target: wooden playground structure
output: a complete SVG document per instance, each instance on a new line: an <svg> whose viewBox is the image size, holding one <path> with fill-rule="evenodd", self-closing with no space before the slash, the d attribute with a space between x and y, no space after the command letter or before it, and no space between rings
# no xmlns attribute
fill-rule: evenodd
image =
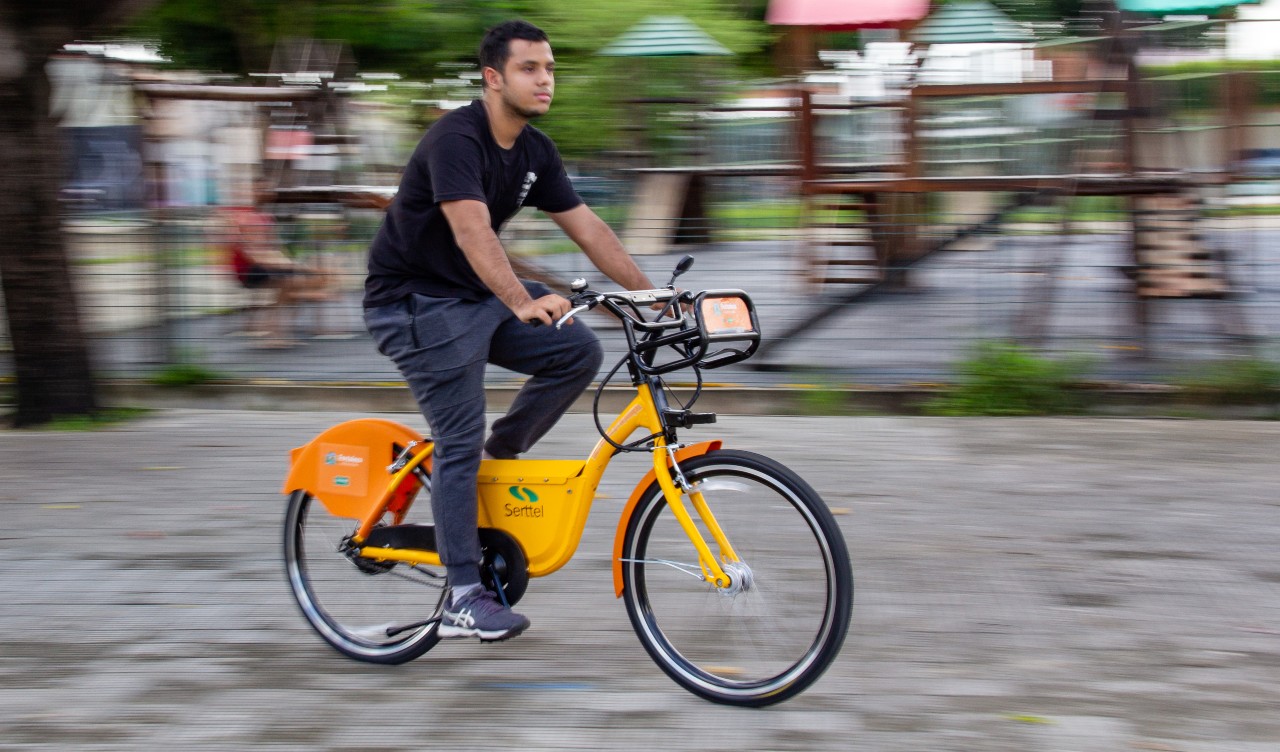
<svg viewBox="0 0 1280 752"><path fill-rule="evenodd" d="M1053 79L998 83L914 84L897 97L862 102L803 85L789 90L784 104L750 105L751 111L771 111L791 124L794 153L766 164L716 164L697 158L684 165L628 167L633 189L623 240L633 253L664 253L675 243L709 241L709 187L713 179L781 178L804 206L797 268L817 303L816 318L828 317L876 291L910 288L913 265L935 253L997 232L1010 211L1028 206L1048 207L1058 212L1058 235L1072 234L1071 203L1078 196L1103 196L1119 198L1130 257L1119 268L1132 283L1132 321L1140 344L1145 341L1154 300L1189 298L1232 299L1227 249L1208 247L1201 229L1203 192L1231 184L1239 155L1249 146L1248 125L1256 94L1246 73L1225 73L1216 109L1216 170L1191 170L1165 159L1168 138L1179 129L1164 127L1148 81L1141 79L1132 58L1117 60L1111 51L1091 50L1092 65L1063 66L1064 75ZM936 108L945 104L1033 98L1077 98L1081 123L1101 123L1109 130L1100 150L1064 143L1062 162L1045 171L979 161L958 168L930 155L938 132ZM337 108L332 93L308 87L248 87L145 84L137 88L149 99L210 99L287 106L318 123ZM824 149L821 121L853 116L866 110L887 113L898 122L897 148L860 160L833 158ZM325 204L352 209L385 209L394 197L394 188L341 185L307 185L286 179L276 181L274 203ZM1038 292L1026 305L1021 335L1032 342L1044 337L1048 306L1052 304L1058 260L1050 253L1040 259ZM528 259L514 258L519 274L564 286ZM940 217L938 196L965 208L958 219ZM1223 331L1243 331L1242 320L1223 305ZM316 142L348 147L355 136L315 135ZM782 332L780 341L802 332Z"/></svg>
<svg viewBox="0 0 1280 752"><path fill-rule="evenodd" d="M1049 207L1058 216L1056 234L1072 234L1072 200L1087 196L1115 197L1120 203L1129 256L1117 271L1130 280L1135 350L1145 348L1155 300L1209 298L1224 301L1214 306L1222 331L1235 337L1247 329L1232 298L1227 249L1210 247L1202 230L1204 192L1224 189L1234 181L1237 161L1249 144L1248 127L1256 94L1246 72L1224 74L1215 113L1216 170L1191 170L1175 161L1188 147L1177 142L1179 131L1154 102L1152 83L1141 79L1133 62L1102 68L1108 77L998 83L920 84L910 87L900 100L852 102L802 87L793 91L792 104L772 108L793 121L799 159L789 164L635 168L639 187L631 211L660 232L644 241L652 253L667 249L680 227L707 226L705 188L709 178L787 176L805 206L798 268L818 303L805 323L772 339L775 343L803 335L804 329L877 291L909 288L912 265L933 254L997 232L1009 211L1028 206ZM978 165L979 174L947 174L926 153L931 110L937 103L1019 97L1078 98L1089 103L1080 114L1080 123L1105 123L1111 133L1102 149L1071 148L1057 171L999 171L1000 165ZM875 164L824 160L818 118L839 117L866 109L895 110L902 129L901 159ZM1021 317L1020 336L1031 343L1043 339L1060 259L1051 253L1039 259L1039 287ZM970 209L958 220L939 222L937 202L941 195Z"/></svg>

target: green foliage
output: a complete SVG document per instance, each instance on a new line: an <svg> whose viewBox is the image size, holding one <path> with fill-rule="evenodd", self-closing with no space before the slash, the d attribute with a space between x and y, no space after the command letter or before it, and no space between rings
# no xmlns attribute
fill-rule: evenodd
<svg viewBox="0 0 1280 752"><path fill-rule="evenodd" d="M923 408L929 414L954 416L991 415L1000 416L1065 414L1079 411L1080 404L1071 387L1081 381L1088 364L1083 360L1055 361L1037 355L1022 346L1010 342L994 341L979 344L970 358L959 364L959 379L957 384L940 397L927 403Z"/></svg>
<svg viewBox="0 0 1280 752"><path fill-rule="evenodd" d="M1194 372L1178 380L1177 385L1181 386L1187 398L1193 401L1215 404L1250 404L1275 400L1280 397L1280 366L1257 356L1216 362L1199 368Z"/></svg>
<svg viewBox="0 0 1280 752"><path fill-rule="evenodd" d="M1074 196L1069 201L1069 220L1073 222L1090 222L1128 220L1123 197L1107 196ZM1008 223L1027 222L1062 222L1062 208L1055 206L1029 206L1011 211L1005 215L1004 221Z"/></svg>
<svg viewBox="0 0 1280 752"><path fill-rule="evenodd" d="M216 372L202 365L190 363L180 363L169 366L148 378L150 383L157 386L176 387L190 386L208 383L219 380L223 377Z"/></svg>
<svg viewBox="0 0 1280 752"><path fill-rule="evenodd" d="M1143 78L1154 80L1161 100L1170 109L1186 111L1207 111L1223 108L1226 89L1224 74L1234 72L1248 72L1256 92L1256 104L1262 106L1280 106L1280 60L1222 60L1142 67Z"/></svg>
<svg viewBox="0 0 1280 752"><path fill-rule="evenodd" d="M763 73L768 56L759 54L771 41L774 33L758 19L744 17L735 4L724 0L687 0L677 5L667 0L642 0L582 3L577 0L541 0L528 18L548 32L557 60L556 100L549 114L536 123L554 139L569 160L592 156L611 148L635 149L634 132L628 127L642 125L652 130L674 125L675 111L689 107L639 107L626 101L644 98L688 98L710 103L722 96L721 83ZM735 57L641 57L619 58L598 56L597 52L636 23L649 16L674 14L685 16L734 53Z"/></svg>
<svg viewBox="0 0 1280 752"><path fill-rule="evenodd" d="M815 385L797 389L795 393L795 407L798 414L803 415L846 415L850 413L847 396L843 389L829 385Z"/></svg>
<svg viewBox="0 0 1280 752"><path fill-rule="evenodd" d="M462 39L469 39L472 54L485 27L501 19L522 14L531 3L500 0L452 0L432 4L409 0L368 0L358 3L347 0L299 0L291 3L274 0L163 0L136 22L132 33L160 38L165 52L179 66L241 74L268 70L276 40L288 38L337 39L347 42L362 70L389 70L415 76L427 76L438 62L459 58L463 50Z"/></svg>
<svg viewBox="0 0 1280 752"><path fill-rule="evenodd" d="M1013 19L1019 21L1029 22L1034 21L1044 22L1055 21L1078 17L1083 4L1082 0L992 0L993 4Z"/></svg>
<svg viewBox="0 0 1280 752"><path fill-rule="evenodd" d="M800 201L784 200L772 201L721 202L712 205L707 209L716 241L758 240L789 238L788 233L802 226L803 207Z"/></svg>
<svg viewBox="0 0 1280 752"><path fill-rule="evenodd" d="M38 426L39 430L54 431L92 431L107 428L145 416L151 411L144 408L109 408L82 415L59 416L49 422Z"/></svg>
<svg viewBox="0 0 1280 752"><path fill-rule="evenodd" d="M287 38L338 39L348 43L360 71L390 71L421 80L450 75L441 65L475 65L477 47L485 29L505 19L521 17L541 26L549 35L557 60L557 93L551 112L536 124L555 139L568 159L581 159L619 145L620 127L635 115L621 106L623 100L645 97L694 97L708 102L716 100L720 83L769 74L769 55L761 54L779 33L763 23L765 0L686 0L678 4L665 0L602 0L586 3L575 0L369 0L300 0L286 3L275 0L162 0L132 26L131 34L159 39L177 67L242 74L268 70L276 40ZM674 14L687 17L736 54L734 58L606 58L595 54L632 25L649 16Z"/></svg>

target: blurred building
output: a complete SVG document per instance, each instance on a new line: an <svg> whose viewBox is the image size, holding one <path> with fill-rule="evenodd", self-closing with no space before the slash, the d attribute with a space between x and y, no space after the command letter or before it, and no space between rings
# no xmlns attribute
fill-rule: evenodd
<svg viewBox="0 0 1280 752"><path fill-rule="evenodd" d="M67 144L68 172L63 195L68 202L80 206L111 210L137 209L142 207L145 194L141 152L142 134L127 67L124 62L107 58L101 48L92 53L86 50L68 50L53 56L45 69L51 85L50 114L58 122Z"/></svg>

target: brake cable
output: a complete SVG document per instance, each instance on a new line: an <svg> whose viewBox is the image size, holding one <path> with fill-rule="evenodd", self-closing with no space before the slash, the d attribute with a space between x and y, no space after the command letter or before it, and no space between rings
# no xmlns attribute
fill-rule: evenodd
<svg viewBox="0 0 1280 752"><path fill-rule="evenodd" d="M600 421L600 399L606 386L630 356L629 354L621 359L600 382L593 400L593 419L599 435L618 452L624 452L647 451L645 444L662 435L661 433L656 433L627 444L619 444L610 437Z"/></svg>

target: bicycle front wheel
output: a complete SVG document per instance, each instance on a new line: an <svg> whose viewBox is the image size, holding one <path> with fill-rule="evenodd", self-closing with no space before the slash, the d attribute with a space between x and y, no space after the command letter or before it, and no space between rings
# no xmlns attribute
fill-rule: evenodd
<svg viewBox="0 0 1280 752"><path fill-rule="evenodd" d="M358 524L353 520L332 516L319 501L305 491L295 491L290 498L285 522L284 541L286 569L289 585L306 619L322 638L341 653L358 660L381 664L400 664L421 656L438 642L437 628L444 595L444 573L357 557L349 550L348 539ZM429 515L429 498L423 489L410 511Z"/></svg>
<svg viewBox="0 0 1280 752"><path fill-rule="evenodd" d="M846 546L840 530L821 498L796 474L773 460L748 452L722 450L680 463L686 479L700 490L739 560L720 562L733 581L728 589L718 589L703 579L694 547L676 520L656 482L644 491L626 530L622 553L624 597L629 617L645 649L664 672L692 693L719 703L744 706L766 706L795 696L814 682L836 657L846 635L852 607L853 580ZM705 540L716 551L712 537L699 522ZM686 498L686 507L697 518Z"/></svg>

